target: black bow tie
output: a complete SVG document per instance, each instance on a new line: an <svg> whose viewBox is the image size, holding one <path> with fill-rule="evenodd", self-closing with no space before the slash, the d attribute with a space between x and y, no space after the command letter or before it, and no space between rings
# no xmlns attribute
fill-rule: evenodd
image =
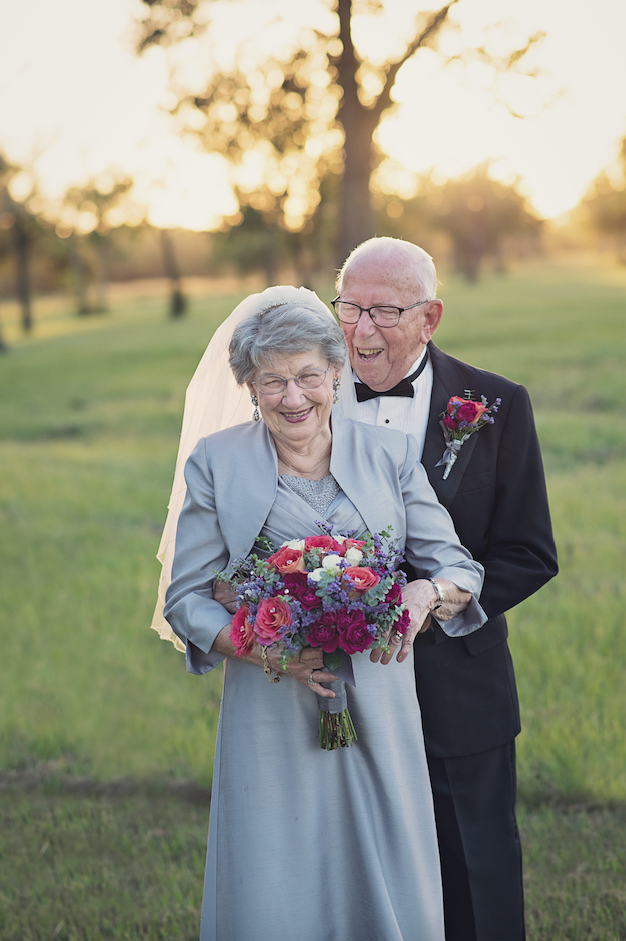
<svg viewBox="0 0 626 941"><path fill-rule="evenodd" d="M357 401L362 402L378 397L394 396L399 397L414 397L414 393L413 382L417 379L424 369L426 365L428 357L424 355L420 364L415 372L411 375L402 379L399 383L389 390L379 392L372 389L364 383L360 382L355 383L355 390Z"/></svg>

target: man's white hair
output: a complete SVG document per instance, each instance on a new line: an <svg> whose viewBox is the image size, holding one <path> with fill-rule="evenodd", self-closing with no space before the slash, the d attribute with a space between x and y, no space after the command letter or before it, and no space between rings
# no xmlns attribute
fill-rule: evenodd
<svg viewBox="0 0 626 941"><path fill-rule="evenodd" d="M350 253L339 273L336 282L336 290L340 293L343 280L349 274L352 267L357 263L377 262L375 263L396 262L404 263L404 276L417 282L424 294L424 299L432 300L436 297L437 279L435 265L430 255L417 245L407 241L390 237L374 237L362 243Z"/></svg>

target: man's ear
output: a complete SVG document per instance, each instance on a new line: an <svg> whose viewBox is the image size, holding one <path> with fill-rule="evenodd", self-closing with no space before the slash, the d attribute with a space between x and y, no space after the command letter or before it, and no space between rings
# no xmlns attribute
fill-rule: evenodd
<svg viewBox="0 0 626 941"><path fill-rule="evenodd" d="M443 302L438 298L433 300L426 306L425 319L422 334L422 341L425 345L432 337L439 325L443 314Z"/></svg>

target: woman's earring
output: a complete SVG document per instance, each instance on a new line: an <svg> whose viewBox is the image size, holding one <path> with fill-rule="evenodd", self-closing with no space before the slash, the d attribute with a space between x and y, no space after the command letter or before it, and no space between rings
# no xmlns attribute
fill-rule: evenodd
<svg viewBox="0 0 626 941"><path fill-rule="evenodd" d="M260 415L258 407L258 398L255 392L251 397L251 401L255 408L253 414L253 420L258 422L260 419Z"/></svg>
<svg viewBox="0 0 626 941"><path fill-rule="evenodd" d="M332 385L333 391L333 404L337 404L339 401L339 391L341 383L339 378L335 378Z"/></svg>

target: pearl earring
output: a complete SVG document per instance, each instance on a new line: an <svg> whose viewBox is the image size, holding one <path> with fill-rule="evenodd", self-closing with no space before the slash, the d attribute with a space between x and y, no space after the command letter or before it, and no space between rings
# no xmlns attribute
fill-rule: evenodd
<svg viewBox="0 0 626 941"><path fill-rule="evenodd" d="M333 391L333 404L337 404L339 401L339 390L341 384L339 378L335 378L332 385Z"/></svg>
<svg viewBox="0 0 626 941"><path fill-rule="evenodd" d="M258 407L258 398L256 393L252 395L251 400L252 403L255 407L253 414L253 420L257 422L260 420L260 415Z"/></svg>

